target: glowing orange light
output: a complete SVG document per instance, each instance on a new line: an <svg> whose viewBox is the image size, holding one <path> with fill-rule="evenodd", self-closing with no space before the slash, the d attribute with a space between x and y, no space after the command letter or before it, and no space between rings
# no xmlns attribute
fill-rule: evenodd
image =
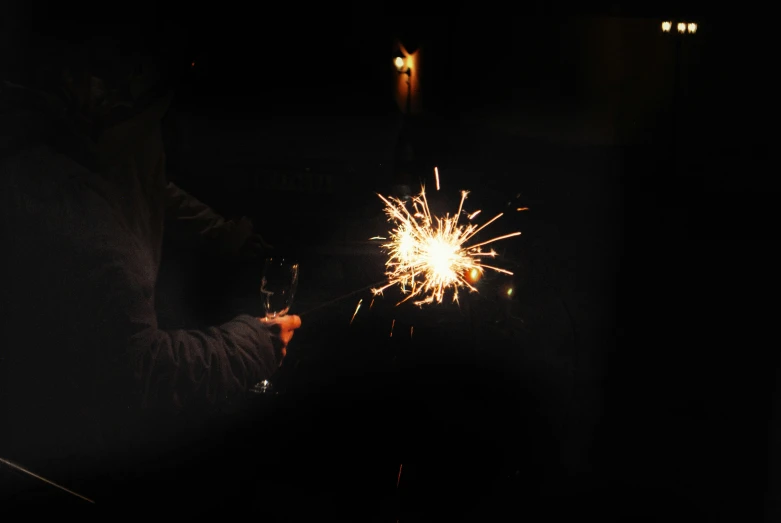
<svg viewBox="0 0 781 523"><path fill-rule="evenodd" d="M662 22L662 31L664 32L668 32L671 30L672 24L670 21L666 21Z"/></svg>
<svg viewBox="0 0 781 523"><path fill-rule="evenodd" d="M399 56L394 59L394 64L397 69L397 70L401 71L403 69L405 61L403 57Z"/></svg>
<svg viewBox="0 0 781 523"><path fill-rule="evenodd" d="M194 60L191 64L191 67L195 67L195 63Z"/></svg>

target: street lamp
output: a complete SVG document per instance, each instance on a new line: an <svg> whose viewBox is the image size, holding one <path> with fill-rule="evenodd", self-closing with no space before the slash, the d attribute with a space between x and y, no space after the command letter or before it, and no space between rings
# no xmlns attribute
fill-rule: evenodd
<svg viewBox="0 0 781 523"><path fill-rule="evenodd" d="M408 59L399 51L394 57L393 63L398 73L403 75L407 75L407 85L406 114L410 114L411 110L411 69L408 63Z"/></svg>
<svg viewBox="0 0 781 523"><path fill-rule="evenodd" d="M695 34L698 28L698 24L691 22L684 22L682 21L675 24L676 29L679 34ZM669 20L661 22L661 26L662 32L667 33L672 32L673 22Z"/></svg>

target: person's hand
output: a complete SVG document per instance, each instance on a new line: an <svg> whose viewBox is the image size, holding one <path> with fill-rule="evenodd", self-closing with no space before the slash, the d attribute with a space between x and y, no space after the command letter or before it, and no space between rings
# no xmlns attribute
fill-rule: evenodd
<svg viewBox="0 0 781 523"><path fill-rule="evenodd" d="M236 231L239 236L245 238L244 242L238 247L238 256L243 259L251 259L257 257L263 253L271 251L273 247L267 243L259 233L254 232L254 226L249 218L243 217L237 224Z"/></svg>
<svg viewBox="0 0 781 523"><path fill-rule="evenodd" d="M296 329L300 328L301 324L301 320L299 316L295 315L286 315L272 319L259 318L259 321L270 328L272 332L272 337L275 343L275 347L280 364L286 355L286 348L293 336Z"/></svg>

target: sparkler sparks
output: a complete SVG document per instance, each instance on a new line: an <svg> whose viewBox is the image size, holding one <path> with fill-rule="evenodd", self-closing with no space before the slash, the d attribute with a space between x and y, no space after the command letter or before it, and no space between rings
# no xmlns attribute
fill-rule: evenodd
<svg viewBox="0 0 781 523"><path fill-rule="evenodd" d="M352 324L361 306L362 300L363 299L360 299L357 305L353 315L350 321L350 324Z"/></svg>
<svg viewBox="0 0 781 523"><path fill-rule="evenodd" d="M407 296L396 305L416 297L420 298L413 303L420 306L434 302L441 303L447 290L453 289L453 302L458 302L458 289L464 287L472 291L478 290L472 285L487 268L503 274L513 275L510 271L482 263L483 258L497 256L495 250L483 251L483 247L494 242L522 234L517 232L501 236L471 245L467 244L476 234L501 217L502 212L479 227L474 223L459 225L459 220L468 191L462 191L458 211L452 218L448 213L444 218L431 215L424 188L411 200L412 212L401 199L379 196L386 206L385 211L389 220L397 226L389 233L390 241L382 246L390 254L386 266L387 285L372 290L374 296L397 284ZM468 216L471 221L480 211L476 211ZM435 170L438 185L438 171Z"/></svg>

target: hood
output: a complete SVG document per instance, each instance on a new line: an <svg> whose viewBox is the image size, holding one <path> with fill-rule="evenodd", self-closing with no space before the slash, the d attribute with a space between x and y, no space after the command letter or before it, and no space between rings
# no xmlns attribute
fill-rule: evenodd
<svg viewBox="0 0 781 523"><path fill-rule="evenodd" d="M55 96L6 82L0 84L0 161L28 147L47 144L91 169L99 171L122 161L134 146L156 129L168 110L173 94L169 91L149 96L112 125L90 133L77 117L72 116L66 103Z"/></svg>

